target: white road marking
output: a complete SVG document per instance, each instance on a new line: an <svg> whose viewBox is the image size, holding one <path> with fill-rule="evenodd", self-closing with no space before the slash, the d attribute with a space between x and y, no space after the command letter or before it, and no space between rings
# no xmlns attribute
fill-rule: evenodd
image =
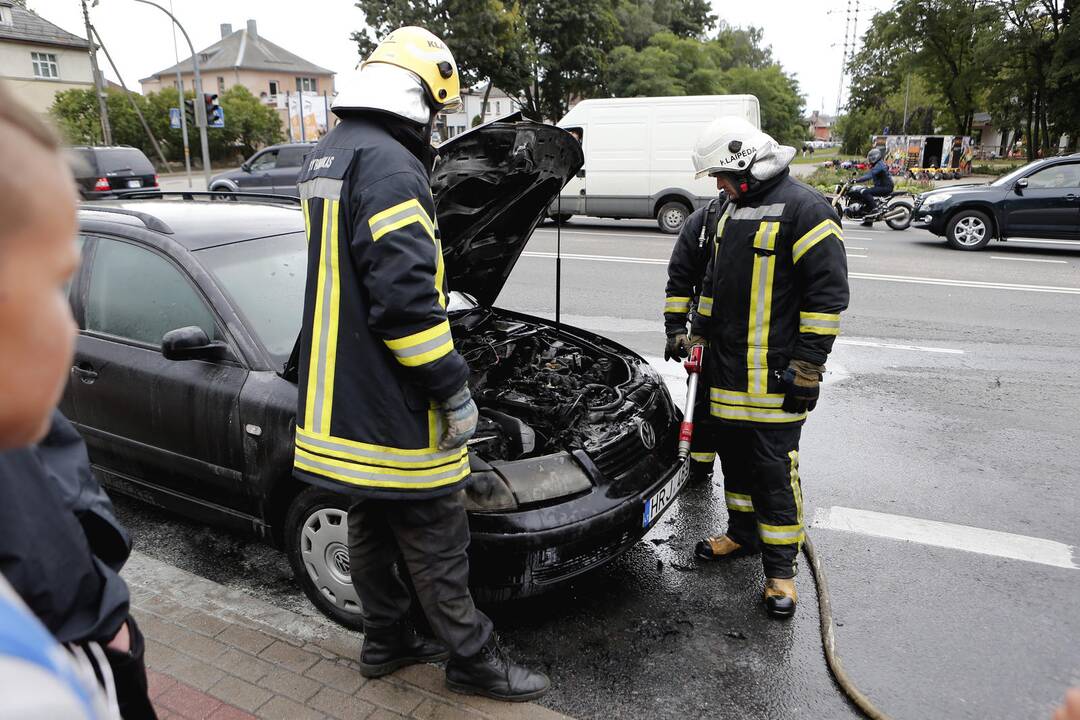
<svg viewBox="0 0 1080 720"><path fill-rule="evenodd" d="M816 509L811 527L847 532L906 541L1071 569L1079 569L1077 548L1059 542L974 527L872 511L835 506Z"/></svg>
<svg viewBox="0 0 1080 720"><path fill-rule="evenodd" d="M1070 287L1030 285L962 280L956 279L885 275L851 272L848 276L852 278L892 282L959 287L1020 291L1027 292L1069 294L1080 295L1080 288Z"/></svg>
<svg viewBox="0 0 1080 720"><path fill-rule="evenodd" d="M636 264L653 264L667 266L669 259L647 258L639 258L623 256L615 256L569 253L561 253L563 259ZM556 252L526 251L521 253L521 257L547 258L556 259ZM856 255L848 254L848 257L866 258L866 255Z"/></svg>
<svg viewBox="0 0 1080 720"><path fill-rule="evenodd" d="M626 232L588 231L563 229L562 235L603 236L612 236L623 237L661 239L666 238L674 241L678 236L655 232L630 233ZM549 228L537 228L536 232L549 232L553 235L557 234L555 229Z"/></svg>
<svg viewBox="0 0 1080 720"><path fill-rule="evenodd" d="M864 247L858 247L847 245L845 244L845 250L865 251L868 249Z"/></svg>
<svg viewBox="0 0 1080 720"><path fill-rule="evenodd" d="M838 344L853 346L868 347L900 350L947 354L964 354L963 350L955 349L921 346L891 343L878 342L839 337L834 342Z"/></svg>
<svg viewBox="0 0 1080 720"><path fill-rule="evenodd" d="M999 256L990 256L991 259L998 260L1006 260L1026 262L1063 264L1068 264L1067 261L1061 260L1026 258Z"/></svg>
<svg viewBox="0 0 1080 720"><path fill-rule="evenodd" d="M864 254L859 254L847 253L847 257L852 258L867 258L868 256Z"/></svg>

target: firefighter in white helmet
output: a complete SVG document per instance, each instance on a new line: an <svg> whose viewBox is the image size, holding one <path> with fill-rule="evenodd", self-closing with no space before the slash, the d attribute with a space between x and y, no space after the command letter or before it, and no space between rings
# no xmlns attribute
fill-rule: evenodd
<svg viewBox="0 0 1080 720"><path fill-rule="evenodd" d="M436 36L421 28L403 27L387 35L344 86L331 107L341 120L305 159L298 182L307 231L309 252L303 322L297 356L299 391L294 472L317 497L321 488L354 496L348 515L349 572L361 603L366 636L359 660L362 675L375 678L410 664L448 659L446 681L451 690L514 701L537 698L549 688L548 678L511 662L498 643L490 620L475 607L468 586L469 527L461 497L470 469L467 441L475 431L478 413L468 388L469 367L455 349L446 311L448 292L429 178L436 155L429 142L436 113L460 104L458 73L451 51ZM409 624L410 591L396 571L400 557L439 644L419 637Z"/></svg>
<svg viewBox="0 0 1080 720"><path fill-rule="evenodd" d="M713 121L700 136L692 155L697 177L712 176L730 200L718 222L715 248L706 270L689 342L705 341L708 345L705 367L715 445L720 459L729 516L727 532L699 541L694 553L705 561L761 553L766 578L764 601L771 617L791 617L796 609L796 559L804 534L802 497L799 470L799 442L802 425L819 398L819 385L849 297L846 260L839 220L822 194L790 177L788 166L796 150L780 144L742 118L724 117Z"/></svg>

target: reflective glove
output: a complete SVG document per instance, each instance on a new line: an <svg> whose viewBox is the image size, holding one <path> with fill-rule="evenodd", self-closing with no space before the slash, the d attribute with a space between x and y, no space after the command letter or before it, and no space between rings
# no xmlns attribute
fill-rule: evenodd
<svg viewBox="0 0 1080 720"><path fill-rule="evenodd" d="M475 433L478 421L478 409L466 384L448 399L437 404L443 420L444 430L438 445L438 450L449 450L464 446Z"/></svg>
<svg viewBox="0 0 1080 720"><path fill-rule="evenodd" d="M811 411L815 408L820 392L819 387L825 367L820 365L800 360L792 360L787 368L780 375L780 382L784 390L785 395L782 407L783 411L789 413L799 414Z"/></svg>
<svg viewBox="0 0 1080 720"><path fill-rule="evenodd" d="M678 332L668 335L664 353L664 360L680 360L686 357L689 345L687 336L685 332Z"/></svg>

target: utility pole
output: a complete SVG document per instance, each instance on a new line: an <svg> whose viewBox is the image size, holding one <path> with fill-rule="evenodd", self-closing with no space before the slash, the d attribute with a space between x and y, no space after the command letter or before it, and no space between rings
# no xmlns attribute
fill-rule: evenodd
<svg viewBox="0 0 1080 720"><path fill-rule="evenodd" d="M105 92L102 81L102 76L97 62L96 53L97 48L94 42L86 1L81 0L81 4L89 47L89 54L99 108L100 121L102 129L104 145L113 145L111 128L108 115Z"/></svg>
<svg viewBox="0 0 1080 720"><path fill-rule="evenodd" d="M177 86L179 99L178 104L180 112L180 120L181 124L185 170L189 189L193 187L192 181L190 155L186 114L185 109L185 97L183 81L180 68L176 35L176 28L174 24L172 31L174 47L174 56L176 64ZM170 0L170 13L172 10L172 0Z"/></svg>
<svg viewBox="0 0 1080 720"><path fill-rule="evenodd" d="M911 83L911 75L909 71L907 78L907 86L906 88L903 121L902 134L906 136L907 134L908 113Z"/></svg>

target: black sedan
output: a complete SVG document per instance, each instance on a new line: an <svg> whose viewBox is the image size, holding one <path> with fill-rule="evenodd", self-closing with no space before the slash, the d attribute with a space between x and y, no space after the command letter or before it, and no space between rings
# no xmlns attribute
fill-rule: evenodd
<svg viewBox="0 0 1080 720"><path fill-rule="evenodd" d="M69 295L80 329L71 380L61 408L84 433L96 472L115 490L205 522L254 533L285 547L300 585L319 609L344 624L358 626L358 599L349 578L344 497L300 484L292 476L296 378L285 367L299 329L307 251L301 214L292 201L236 195L159 194L89 205L81 210L82 267ZM470 444L472 479L465 494L472 532L472 579L479 598L499 600L535 594L604 564L635 543L654 524L682 488L688 470L676 458L678 412L658 374L635 353L595 334L490 306L547 206L581 164L580 148L565 131L531 122L509 121L481 127L444 145L434 184L449 281L454 290L450 313L455 343L472 369L470 384L481 410L480 428Z"/></svg>
<svg viewBox="0 0 1080 720"><path fill-rule="evenodd" d="M988 184L951 186L920 194L916 200L913 225L945 238L950 247L962 250L978 250L987 246L991 239L1023 238L1080 241L1080 154L1039 160L1024 166Z"/></svg>

